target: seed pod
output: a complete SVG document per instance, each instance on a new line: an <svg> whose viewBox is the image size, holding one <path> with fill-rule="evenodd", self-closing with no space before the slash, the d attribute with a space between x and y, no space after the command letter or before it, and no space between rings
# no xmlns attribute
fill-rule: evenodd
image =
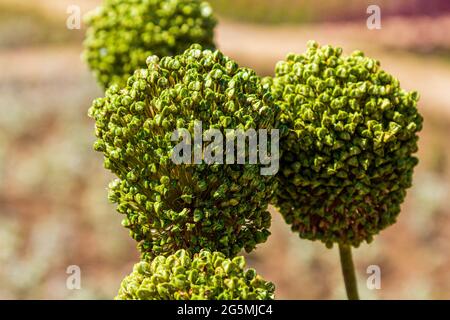
<svg viewBox="0 0 450 320"><path fill-rule="evenodd" d="M399 81L382 70L378 61L366 57L359 51L347 56L341 56L342 49L329 46L320 47L314 42L309 44L307 51L301 55L290 54L285 61L277 63L275 79L264 79L265 85L271 86L274 96L282 110L280 121L290 129L280 142L282 155L278 177L279 187L275 202L286 221L303 239L320 240L330 246L336 242L357 246L363 241L370 242L374 235L395 222L408 189L411 185L413 170L418 161L412 154L417 151L418 132L422 129L422 119L417 109L418 96L416 92L406 92L400 88Z"/></svg>
<svg viewBox="0 0 450 320"><path fill-rule="evenodd" d="M138 242L143 256L154 256L173 253L182 247L194 254L204 248L233 256L243 248L248 252L267 239L271 220L267 207L276 189L275 175L261 175L262 164L225 164L225 154L222 164L207 164L204 160L205 152L199 151L201 165L193 162L197 147L194 143L197 122L204 133L212 128L220 131L225 138L227 129L245 128L270 130L275 127L278 110L273 103L267 87L263 87L260 80L252 70L237 67L236 63L218 51L204 50L200 45L194 45L181 55L159 59L149 59L147 71L138 70L127 81L128 85L120 91L115 84L106 91L106 97L95 100L88 114L96 121L96 149L105 155L105 166L119 178L110 184L109 199L118 205L118 211L126 216L123 225L130 229L132 237ZM180 126L191 137L189 163L176 164L172 159L174 148L179 141L172 141L172 135ZM235 97L229 97L225 94L232 84L236 90ZM231 112L228 107L232 101L235 109ZM227 148L224 139L223 152Z"/></svg>
<svg viewBox="0 0 450 320"><path fill-rule="evenodd" d="M124 86L128 78L136 69L145 67L147 57L155 55L162 57L175 55L181 53L194 43L198 43L207 48L214 48L213 35L216 20L208 3L200 0L105 0L103 5L90 13L86 17L87 30L83 56L100 84L105 88L113 84ZM176 64L171 69L177 69Z"/></svg>
<svg viewBox="0 0 450 320"><path fill-rule="evenodd" d="M180 250L166 258L162 257L157 257L151 262L142 261L135 265L132 273L123 280L116 299L121 300L250 300L273 300L275 287L271 282L266 281L256 274L255 269L245 269L245 257L235 257L232 261L226 258L222 253L203 250L191 258L185 250ZM228 267L233 264L232 270ZM227 267L229 271L223 272Z"/></svg>

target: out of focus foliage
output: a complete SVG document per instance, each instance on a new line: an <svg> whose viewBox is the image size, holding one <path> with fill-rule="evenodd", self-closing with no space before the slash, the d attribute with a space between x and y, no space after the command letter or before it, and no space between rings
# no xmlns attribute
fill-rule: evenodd
<svg viewBox="0 0 450 320"><path fill-rule="evenodd" d="M106 88L112 84L125 85L128 78L135 70L145 66L146 57L154 55L161 57L180 54L192 44L197 43L209 49L214 48L214 29L216 22L209 3L201 0L105 0L103 5L87 15L85 20L88 26L86 35L84 57L100 83Z"/></svg>
<svg viewBox="0 0 450 320"><path fill-rule="evenodd" d="M325 22L349 20L365 20L368 16L366 12L369 5L375 4L381 7L383 11L383 17L391 15L408 15L420 13L422 15L434 15L442 13L443 10L450 9L450 6L447 0L400 0L396 1L382 0L377 1L357 0L346 1L338 0L319 1L313 0L210 0L213 7L218 14L224 17L241 21L260 23L298 23Z"/></svg>

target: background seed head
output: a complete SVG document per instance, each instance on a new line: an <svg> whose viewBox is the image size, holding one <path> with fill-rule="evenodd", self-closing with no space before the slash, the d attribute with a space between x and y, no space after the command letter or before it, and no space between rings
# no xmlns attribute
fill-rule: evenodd
<svg viewBox="0 0 450 320"><path fill-rule="evenodd" d="M139 242L139 247L144 257L173 253L180 249L186 249L194 253L203 248L222 252L228 256L234 256L243 248L248 252L268 238L271 218L267 208L277 186L275 177L260 175L261 165L217 164L174 164L171 158L174 146L179 142L170 140L175 129L186 128L194 138L194 123L198 120L202 122L203 132L211 128L219 129L225 137L225 129L270 129L274 127L278 112L268 89L263 87L259 77L250 69L242 68L219 51L204 50L200 45L194 45L181 55L159 59L155 56L147 59L148 67L137 71L129 79L126 87L120 90L115 84L107 90L105 97L95 100L89 112L90 116L95 119L97 140L94 147L105 155L105 166L118 176L110 185L109 199L118 205L117 210L126 216L122 224L130 229L132 237Z"/></svg>
<svg viewBox="0 0 450 320"><path fill-rule="evenodd" d="M216 20L213 15L210 5L206 2L197 0L105 0L104 5L88 14L86 18L87 29L84 54L84 58L94 73L99 83L106 88L113 84L125 85L128 78L137 69L145 66L146 58L151 55L170 56L182 53L193 43L198 43L208 48L214 48L213 35Z"/></svg>
<svg viewBox="0 0 450 320"><path fill-rule="evenodd" d="M123 280L118 295L115 299L120 300L273 300L275 286L270 282L266 281L259 276L254 269L245 269L245 259L241 255L232 259L228 259L221 253L204 250L192 257L184 250L180 250L168 257L162 256L155 257L151 262L142 261L134 266L132 273Z"/></svg>
<svg viewBox="0 0 450 320"><path fill-rule="evenodd" d="M353 52L350 56L342 56L342 49L310 42L306 53L301 55L292 54L276 65L276 78L264 80L265 84L272 87L273 93L282 110L280 121L283 127L290 128L280 143L282 155L278 177L279 189L276 198L276 203L285 220L300 237L312 240L321 240L329 246L336 242L357 246L363 241L370 242L375 234L395 222L407 190L411 185L413 170L418 161L412 154L417 151L418 132L422 129L422 118L417 110L418 92L406 92L400 88L399 81L381 69L379 62L367 57L360 51Z"/></svg>

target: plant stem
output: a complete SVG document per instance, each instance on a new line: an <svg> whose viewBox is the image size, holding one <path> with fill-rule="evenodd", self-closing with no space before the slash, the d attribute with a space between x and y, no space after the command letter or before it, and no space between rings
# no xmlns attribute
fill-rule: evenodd
<svg viewBox="0 0 450 320"><path fill-rule="evenodd" d="M358 290L357 285L356 279L355 270L352 257L351 246L342 244L340 242L339 247L340 257L342 272L345 284L348 300L359 300Z"/></svg>

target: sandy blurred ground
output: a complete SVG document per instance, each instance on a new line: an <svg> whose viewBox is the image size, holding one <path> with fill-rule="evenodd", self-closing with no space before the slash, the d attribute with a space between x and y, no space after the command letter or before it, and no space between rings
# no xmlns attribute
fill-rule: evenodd
<svg viewBox="0 0 450 320"><path fill-rule="evenodd" d="M106 198L106 187L112 177L102 166L102 157L92 150L94 125L86 114L92 100L102 94L80 57L83 30L69 30L65 27L66 9L69 4L79 4L84 13L99 1L44 0L37 3L0 0L0 146L0 299L111 299L116 293L120 282L138 258L134 243L120 224L121 218ZM383 21L383 30L369 31L362 21L324 23L296 26L272 26L251 25L223 19L217 31L218 46L242 65L254 67L262 75L271 74L276 61L283 58L287 52L302 52L308 39L343 46L345 53L360 48L381 61L384 68L398 77L406 88L419 90L422 97L420 108L425 117L425 127L421 135L419 156L421 160L398 223L380 234L371 245L363 245L354 252L361 294L364 299L450 299L450 211L446 202L450 195L450 54L449 16L444 15L433 19L424 17L390 18ZM338 261L337 247L330 251L321 244L298 239L273 209L272 237L248 257L250 265L277 285L277 298L296 299L340 299L345 297ZM368 265L379 265L382 273L382 289L370 291L366 285ZM78 265L82 271L81 290L68 290L66 286L68 265Z"/></svg>

